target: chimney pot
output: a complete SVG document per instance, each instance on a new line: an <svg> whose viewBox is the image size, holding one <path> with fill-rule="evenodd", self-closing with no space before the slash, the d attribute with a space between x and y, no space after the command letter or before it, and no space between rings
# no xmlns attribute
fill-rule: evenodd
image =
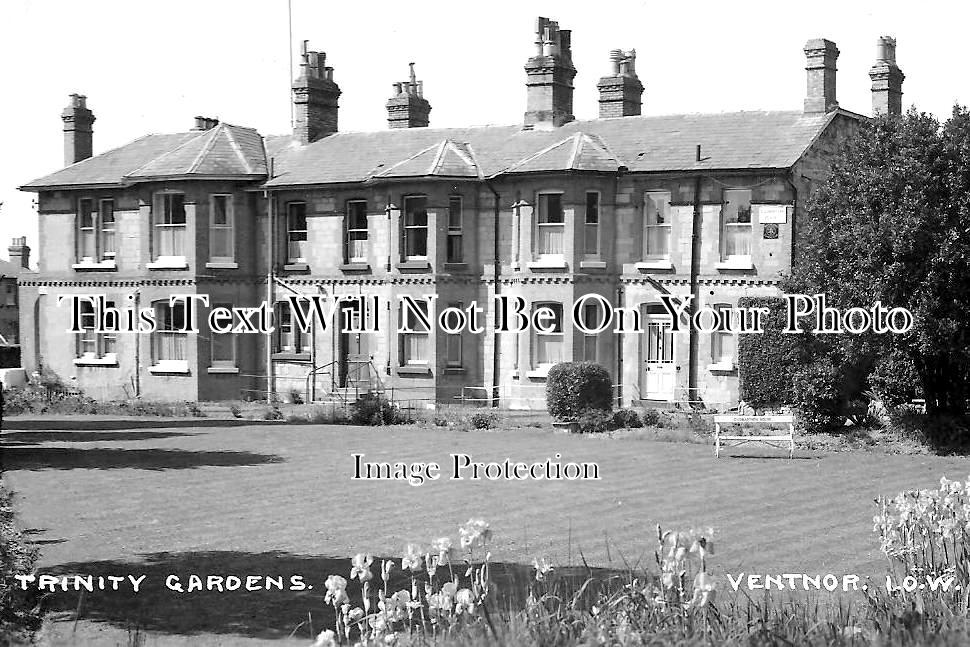
<svg viewBox="0 0 970 647"><path fill-rule="evenodd" d="M341 91L333 79L333 68L325 65L326 53L309 50L307 41L304 41L302 50L303 62L301 66L301 75L292 83L292 92L294 107L294 137L303 144L311 143L337 131L338 121L338 101Z"/></svg>
<svg viewBox="0 0 970 647"><path fill-rule="evenodd" d="M570 34L569 30L561 30L557 22L544 17L539 17L536 22L536 43L539 45L537 55L529 59L525 67L527 78L527 108L524 119L526 126L549 128L557 127L574 120L573 111L573 80L576 74L576 70L571 61L571 49Z"/></svg>
<svg viewBox="0 0 970 647"><path fill-rule="evenodd" d="M836 96L836 62L839 55L839 51L835 43L826 39L819 38L810 40L803 46L806 57L807 87L806 97L804 103L804 112L807 114L828 112L837 108L838 104Z"/></svg>
<svg viewBox="0 0 970 647"><path fill-rule="evenodd" d="M24 269L29 269L29 261L30 249L26 244L26 237L14 237L8 249L8 257L11 263L17 264Z"/></svg>
<svg viewBox="0 0 970 647"><path fill-rule="evenodd" d="M905 76L896 63L896 40L889 36L882 36L877 39L876 60L869 73L871 81L872 109L874 115L884 114L893 115L899 115L902 111L902 86Z"/></svg>
<svg viewBox="0 0 970 647"><path fill-rule="evenodd" d="M610 76L602 77L597 84L599 92L599 118L607 118L640 115L642 110L642 100L643 86L636 75L635 66L635 49L628 52L619 49L610 50L610 58L614 73Z"/></svg>
<svg viewBox="0 0 970 647"><path fill-rule="evenodd" d="M393 96L387 101L386 106L388 113L388 126L392 129L404 128L427 127L429 123L430 104L423 96L423 81L417 80L415 70L415 63L411 62L409 66L409 80L393 83Z"/></svg>

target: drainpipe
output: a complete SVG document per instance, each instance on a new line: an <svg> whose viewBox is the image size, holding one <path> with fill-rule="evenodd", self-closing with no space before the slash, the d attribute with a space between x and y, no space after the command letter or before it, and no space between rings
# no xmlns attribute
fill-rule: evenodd
<svg viewBox="0 0 970 647"><path fill-rule="evenodd" d="M689 317L692 322L697 309L697 304L699 296L699 286L698 277L700 269L700 239L702 219L701 192L702 178L700 174L695 177L693 214L691 236L690 290L692 297L689 307ZM693 326L689 326L688 389L688 396L689 404L693 407L698 399L697 389L698 335ZM700 149L698 145L698 161L700 158Z"/></svg>
<svg viewBox="0 0 970 647"><path fill-rule="evenodd" d="M500 294L500 246L499 242L500 228L500 194L486 179L485 185L492 193L494 197L493 228L493 259L494 287L495 297ZM499 347L500 338L495 326L493 325L492 333L493 341L493 376L491 394L491 402L493 407L498 407L499 377L500 366Z"/></svg>
<svg viewBox="0 0 970 647"><path fill-rule="evenodd" d="M135 371L134 376L135 398L140 398L141 394L140 379L141 366L140 357L141 335L137 333L136 328L135 341ZM140 313L140 289L136 289L133 294L134 298L134 308L137 317Z"/></svg>
<svg viewBox="0 0 970 647"><path fill-rule="evenodd" d="M266 303L269 309L273 304L274 280L274 219L275 199L271 190L267 190L263 193L267 200L267 270ZM274 389L272 354L272 335L267 335L265 342L266 380L266 393L267 404L272 404L272 397ZM273 160L270 162L270 179L272 179Z"/></svg>

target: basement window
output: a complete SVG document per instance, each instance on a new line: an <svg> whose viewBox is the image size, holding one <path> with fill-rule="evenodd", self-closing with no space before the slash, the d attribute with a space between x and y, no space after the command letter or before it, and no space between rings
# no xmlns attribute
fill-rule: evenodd
<svg viewBox="0 0 970 647"><path fill-rule="evenodd" d="M534 370L529 376L536 377L544 377L552 366L564 361L563 304L557 302L535 303L533 309L533 318L538 309L545 308L552 312L552 317L544 317L540 323L544 330L540 330L540 326L534 326L532 334L533 354L533 363Z"/></svg>
<svg viewBox="0 0 970 647"><path fill-rule="evenodd" d="M428 303L425 299L415 298L413 305L401 300L399 314L400 325L398 330L407 331L399 333L400 366L428 366L430 356L430 343L429 308Z"/></svg>
<svg viewBox="0 0 970 647"><path fill-rule="evenodd" d="M107 366L117 366L116 344L117 338L115 333L97 333L98 324L96 311L91 302L85 300L79 303L81 332L75 334L76 350L74 365ZM115 301L105 301L106 308L115 308Z"/></svg>
<svg viewBox="0 0 970 647"><path fill-rule="evenodd" d="M714 309L720 313L722 325L719 329L711 333L711 365L707 368L712 371L721 370L733 370L736 345L736 338L730 327L731 316L733 311L732 306L728 304L715 304Z"/></svg>
<svg viewBox="0 0 970 647"><path fill-rule="evenodd" d="M153 373L188 373L187 349L188 333L186 329L185 309L183 304L173 305L166 301L154 303L154 308L156 320L156 329L152 334L152 360L153 364L149 370Z"/></svg>

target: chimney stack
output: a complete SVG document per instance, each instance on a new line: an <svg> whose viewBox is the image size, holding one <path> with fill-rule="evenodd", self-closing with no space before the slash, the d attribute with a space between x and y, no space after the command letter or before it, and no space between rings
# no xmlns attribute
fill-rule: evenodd
<svg viewBox="0 0 970 647"><path fill-rule="evenodd" d="M613 67L611 76L602 77L597 84L599 91L599 117L604 118L630 116L637 116L641 114L641 98L644 88L636 73L635 66L636 53L634 49L627 52L617 49L610 52L610 58Z"/></svg>
<svg viewBox="0 0 970 647"><path fill-rule="evenodd" d="M11 244L8 248L8 257L10 262L18 265L24 269L29 269L29 261L30 249L26 244L26 237L14 237Z"/></svg>
<svg viewBox="0 0 970 647"><path fill-rule="evenodd" d="M295 110L294 135L302 144L311 143L337 131L338 106L337 101L341 91L333 79L333 68L325 66L326 54L322 52L309 51L307 47L308 41L304 41L302 48L302 59L300 76L292 83L293 100Z"/></svg>
<svg viewBox="0 0 970 647"><path fill-rule="evenodd" d="M876 61L869 73L872 83L871 89L872 95L872 107L873 115L885 114L892 115L899 115L902 111L902 86L905 76L896 63L896 40L889 36L880 36L877 41L877 48Z"/></svg>
<svg viewBox="0 0 970 647"><path fill-rule="evenodd" d="M838 108L838 102L836 96L836 63L839 52L834 42L824 39L812 39L805 44L804 51L806 56L807 86L807 93L804 103L804 110L805 114L818 113L825 113Z"/></svg>
<svg viewBox="0 0 970 647"><path fill-rule="evenodd" d="M96 116L86 107L86 96L77 94L71 94L69 104L62 113L61 117L64 124L64 161L67 166L91 157L93 153L93 124Z"/></svg>
<svg viewBox="0 0 970 647"><path fill-rule="evenodd" d="M560 30L557 22L540 16L536 23L536 54L530 58L525 66L527 77L527 109L524 120L525 125L541 128L555 128L574 120L573 109L573 80L576 74L571 58L571 32L567 30Z"/></svg>
<svg viewBox="0 0 970 647"><path fill-rule="evenodd" d="M386 104L388 115L388 125L390 129L404 128L429 127L430 104L423 96L423 82L416 80L413 62L409 63L410 71L410 78L406 81L393 83L393 94Z"/></svg>
<svg viewBox="0 0 970 647"><path fill-rule="evenodd" d="M195 116L195 125L193 130L202 131L206 131L211 129L218 125L220 122L218 118L214 118L201 116Z"/></svg>

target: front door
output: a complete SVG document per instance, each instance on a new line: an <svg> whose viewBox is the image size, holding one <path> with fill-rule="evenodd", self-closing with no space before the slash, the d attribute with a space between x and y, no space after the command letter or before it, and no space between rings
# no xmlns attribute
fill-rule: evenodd
<svg viewBox="0 0 970 647"><path fill-rule="evenodd" d="M674 399L676 375L673 355L674 349L670 318L662 306L646 306L644 310L645 331L642 337L643 377L642 397L645 399L670 401Z"/></svg>
<svg viewBox="0 0 970 647"><path fill-rule="evenodd" d="M345 330L352 321L359 330L359 313L352 304L347 304L345 308L341 308L341 315L338 319L341 329L339 337L338 385L342 388L356 385L366 390L370 381L369 367L370 357L367 350L367 334Z"/></svg>

